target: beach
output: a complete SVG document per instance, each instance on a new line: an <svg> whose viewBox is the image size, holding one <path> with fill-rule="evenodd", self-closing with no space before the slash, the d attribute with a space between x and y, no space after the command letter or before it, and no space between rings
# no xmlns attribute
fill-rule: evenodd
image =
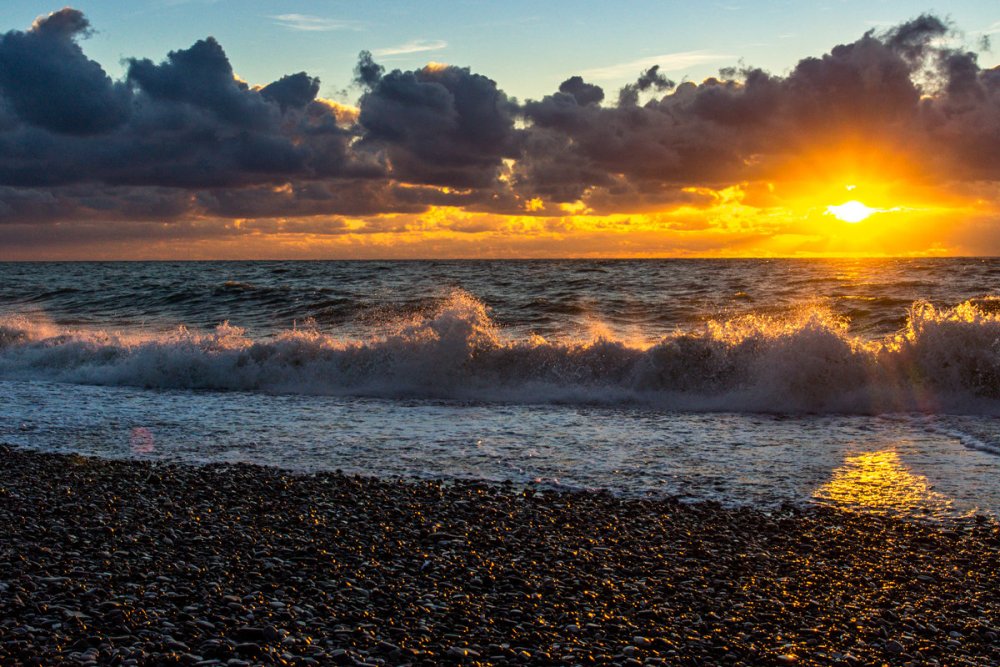
<svg viewBox="0 0 1000 667"><path fill-rule="evenodd" d="M5 0L0 33L0 665L162 666L343 665L987 666L1000 667L1000 66L988 40L1000 33L996 0L951 0L943 16L902 2L773 3L579 2L294 3L161 0L64 6Z"/></svg>
<svg viewBox="0 0 1000 667"><path fill-rule="evenodd" d="M249 465L195 466L40 453L5 446L0 449L0 661L4 664L386 664L758 664L948 664L988 665L1000 662L1000 595L995 578L1000 546L1000 525L985 517L925 522L818 507L726 508L718 504L620 498L603 492L556 492L525 485L383 479L330 473L300 474Z"/></svg>

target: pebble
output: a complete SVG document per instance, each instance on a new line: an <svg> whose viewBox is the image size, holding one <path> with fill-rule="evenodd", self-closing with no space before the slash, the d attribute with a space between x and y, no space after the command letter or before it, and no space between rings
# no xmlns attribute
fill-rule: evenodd
<svg viewBox="0 0 1000 667"><path fill-rule="evenodd" d="M302 475L244 465L188 466L35 453L0 445L0 524L4 529L0 560L0 664L264 665L602 664L654 665L875 664L999 665L1000 590L995 581L1000 529L993 518L955 520L947 525L849 513L829 508L762 511L660 500L619 498L607 493L558 492L461 481L378 480L333 473Z"/></svg>

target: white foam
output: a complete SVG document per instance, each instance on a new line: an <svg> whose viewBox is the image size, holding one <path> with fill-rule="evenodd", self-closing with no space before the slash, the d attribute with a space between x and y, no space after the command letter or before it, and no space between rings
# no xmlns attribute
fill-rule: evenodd
<svg viewBox="0 0 1000 667"><path fill-rule="evenodd" d="M458 290L436 312L380 326L363 339L346 339L312 327L294 329L270 338L256 339L243 329L226 323L207 333L180 328L165 334L129 331L59 329L38 315L10 315L0 318L0 378L24 380L41 379L73 383L186 389L257 391L276 393L442 398L515 402L636 403L686 410L881 413L902 411L1000 414L1000 317L969 301L951 309L937 309L926 303L913 304L905 330L875 343L851 336L847 322L816 306L785 317L746 316L707 324L699 330L675 334L649 345L638 338L620 341L598 327L590 337L547 340L537 336L513 339L494 324L482 302Z"/></svg>

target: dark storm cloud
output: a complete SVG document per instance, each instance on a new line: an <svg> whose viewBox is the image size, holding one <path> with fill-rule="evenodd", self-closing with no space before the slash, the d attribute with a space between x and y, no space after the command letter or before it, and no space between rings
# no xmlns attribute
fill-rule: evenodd
<svg viewBox="0 0 1000 667"><path fill-rule="evenodd" d="M290 183L281 188L257 187L238 189L216 189L199 194L196 205L203 215L228 218L287 217L307 217L337 214L342 215L368 216L383 213L403 213L420 212L426 208L426 203L408 198L404 188L385 180L366 179L351 181L340 181L334 184L322 182L304 182Z"/></svg>
<svg viewBox="0 0 1000 667"><path fill-rule="evenodd" d="M818 56L803 58L784 76L749 67L723 70L718 78L675 84L657 65L642 71L607 102L604 89L577 76L567 77L551 95L521 103L507 96L494 80L467 68L441 65L388 71L363 51L352 74L360 92L357 111L319 99L320 80L300 71L258 88L239 80L221 45L209 36L160 60L128 59L125 79L114 82L79 46L91 27L81 12L67 8L40 19L29 29L0 35L0 222L11 225L73 220L119 224L124 221L217 219L268 220L311 218L321 227L329 216L418 213L436 205L499 213L559 214L559 205L580 200L595 213L646 211L678 204L705 205L708 189L774 178L803 152L844 142L873 144L907 157L934 179L1000 182L1000 69L982 69L975 52L957 48L957 31L937 17L925 15L881 33L871 32Z"/></svg>
<svg viewBox="0 0 1000 667"><path fill-rule="evenodd" d="M23 187L52 188L83 184L99 187L235 188L268 183L281 183L294 178L377 178L385 170L377 157L361 151L347 152L355 131L337 119L337 110L315 100L320 82L304 73L290 75L258 90L237 79L222 47L212 37L199 41L189 48L170 52L161 64L147 59L130 59L125 81L112 82L98 64L86 58L77 41L90 27L80 11L65 9L39 20L26 32L12 31L0 38L0 185Z"/></svg>
<svg viewBox="0 0 1000 667"><path fill-rule="evenodd" d="M397 69L384 75L372 69L369 54L363 53L357 69L359 79L369 87L361 97L359 122L364 130L364 146L385 150L396 178L412 182L459 187L483 187L495 182L502 158L515 156L514 116L518 108L497 86L493 80L464 68L449 66L428 66L420 70L404 72Z"/></svg>
<svg viewBox="0 0 1000 667"><path fill-rule="evenodd" d="M53 247L58 248L63 257L74 258L79 257L80 249L88 249L100 256L113 258L120 257L129 250L143 249L151 242L177 242L182 243L224 239L245 236L245 232L231 224L206 223L199 221L178 221L168 224L146 221L116 221L111 224L105 221L73 220L65 224L41 225L29 223L0 225L0 262L17 256L17 251L42 252L47 257L51 257Z"/></svg>
<svg viewBox="0 0 1000 667"><path fill-rule="evenodd" d="M920 91L911 79L912 69L909 62L890 46L867 34L860 40L852 44L838 46L821 58L808 58L801 61L780 87L779 109L787 114L785 121L812 132L823 126L845 127L855 131L869 131L909 121L917 107Z"/></svg>
<svg viewBox="0 0 1000 667"><path fill-rule="evenodd" d="M654 65L647 70L641 73L636 82L627 85L620 89L618 106L635 106L638 102L640 92L651 91L665 91L673 89L676 84L659 71L659 65Z"/></svg>
<svg viewBox="0 0 1000 667"><path fill-rule="evenodd" d="M358 62L355 67L354 74L354 80L356 84L370 89L376 85L383 75L385 70L383 66L375 62L371 53L367 50L360 53Z"/></svg>
<svg viewBox="0 0 1000 667"><path fill-rule="evenodd" d="M1000 68L971 72L975 59L953 54L947 64L950 70L947 85L950 93L944 100L928 101L922 107L922 115L934 152L929 157L948 168L956 178L1000 182Z"/></svg>
<svg viewBox="0 0 1000 667"><path fill-rule="evenodd" d="M558 92L572 96L578 105L585 106L591 104L598 104L603 101L605 95L603 90L598 86L587 83L579 76L573 76L561 83Z"/></svg>
<svg viewBox="0 0 1000 667"><path fill-rule="evenodd" d="M681 186L702 183L713 183L735 177L743 165L742 130L697 115L694 109L698 96L720 84L707 83L702 86L684 84L673 94L640 106L633 105L609 107L581 106L566 95L558 94L524 105L524 114L532 124L529 136L523 143L525 150L516 167L515 184L526 193L560 201L574 201L591 188L603 188L607 194L619 195L623 202L637 190L661 189L664 184Z"/></svg>
<svg viewBox="0 0 1000 667"><path fill-rule="evenodd" d="M188 49L169 52L166 61L157 65L147 59L129 61L127 78L154 102L180 103L206 112L231 127L253 129L266 128L275 121L276 110L263 95L252 93L247 84L236 79L232 68L221 46L212 37L197 42Z"/></svg>
<svg viewBox="0 0 1000 667"><path fill-rule="evenodd" d="M928 53L932 40L948 33L948 27L942 20L935 16L925 14L889 30L885 34L882 40L885 45L911 62L919 61Z"/></svg>
<svg viewBox="0 0 1000 667"><path fill-rule="evenodd" d="M191 199L188 193L170 188L130 188L112 187L71 186L55 188L22 188L0 187L0 223L46 223L71 220L117 221L121 220L150 221L173 220L191 211Z"/></svg>
<svg viewBox="0 0 1000 667"><path fill-rule="evenodd" d="M304 72L286 76L262 88L260 92L264 98L278 103L283 111L292 108L302 109L315 99L319 91L320 85L319 78L311 77Z"/></svg>
<svg viewBox="0 0 1000 667"><path fill-rule="evenodd" d="M516 201L499 202L492 194L474 190L444 192L439 188L405 185L382 179L357 179L332 181L294 181L278 187L269 185L234 188L215 188L196 191L178 188L76 185L47 188L0 187L0 223L50 223L65 220L112 222L125 220L170 222L182 219L232 219L322 217L337 215L368 216L389 213L421 213L430 205L462 207L477 210L504 210L516 212Z"/></svg>
<svg viewBox="0 0 1000 667"><path fill-rule="evenodd" d="M130 112L131 94L125 83L113 83L98 63L88 59L75 40L88 34L89 23L80 11L67 8L38 20L28 32L11 31L0 37L0 91L10 109L25 122L53 132L74 135L88 135L107 131L124 123Z"/></svg>

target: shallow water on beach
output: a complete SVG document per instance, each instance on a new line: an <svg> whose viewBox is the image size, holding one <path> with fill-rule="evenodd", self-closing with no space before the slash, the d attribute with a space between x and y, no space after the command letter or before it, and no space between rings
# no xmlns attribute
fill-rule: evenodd
<svg viewBox="0 0 1000 667"><path fill-rule="evenodd" d="M339 469L363 474L501 480L639 495L668 495L738 504L823 503L882 512L937 516L1000 511L1000 259L906 259L902 260L708 260L473 262L0 263L0 442L46 450L195 462L251 462L306 471Z"/></svg>
<svg viewBox="0 0 1000 667"><path fill-rule="evenodd" d="M45 382L3 382L5 400L0 408L0 441L47 451L74 452L113 458L133 458L200 463L254 463L303 471L338 470L369 475L508 480L574 490L604 489L629 496L678 496L687 500L716 500L725 504L771 507L784 503L820 503L882 513L944 517L980 512L997 515L1000 508L1000 465L981 418L917 415L782 415L664 412L646 408L461 403L442 401L326 397L77 386ZM1000 438L1000 420L989 420L988 424Z"/></svg>

